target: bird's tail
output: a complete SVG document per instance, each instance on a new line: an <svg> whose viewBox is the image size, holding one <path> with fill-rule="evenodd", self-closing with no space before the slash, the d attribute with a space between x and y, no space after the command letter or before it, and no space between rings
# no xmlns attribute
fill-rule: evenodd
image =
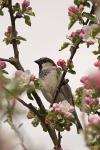
<svg viewBox="0 0 100 150"><path fill-rule="evenodd" d="M73 113L73 114L75 118L75 122L77 129L77 133L79 134L83 129L80 121L76 112L75 110Z"/></svg>

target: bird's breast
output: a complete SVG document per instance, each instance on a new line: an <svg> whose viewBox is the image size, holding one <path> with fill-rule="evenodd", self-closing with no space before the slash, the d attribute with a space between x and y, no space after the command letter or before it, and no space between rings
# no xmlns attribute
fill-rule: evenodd
<svg viewBox="0 0 100 150"><path fill-rule="evenodd" d="M40 77L41 90L45 98L50 102L53 98L55 90L57 86L58 81L57 78L57 74L56 70L51 70L53 71L48 70L50 71L46 71L42 72L42 77Z"/></svg>

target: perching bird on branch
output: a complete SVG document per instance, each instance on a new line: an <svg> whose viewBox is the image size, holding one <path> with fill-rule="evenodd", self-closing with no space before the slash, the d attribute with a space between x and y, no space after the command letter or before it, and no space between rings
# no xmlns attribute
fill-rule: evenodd
<svg viewBox="0 0 100 150"><path fill-rule="evenodd" d="M41 86L41 90L43 94L47 101L51 103L52 105L54 98L55 93L57 90L57 86L58 88L59 81L61 78L61 73L60 75L57 69L57 67L53 60L49 59L51 58L44 57L42 58L41 58L35 61L39 66L39 79ZM73 97L70 86L69 87L68 83L66 84L62 84L62 85L55 101L56 103L66 100L68 107L71 105L71 106L75 106L74 104ZM76 111L74 111L73 114L75 118L76 122L77 130L78 134L81 129L82 131L82 127L77 115Z"/></svg>

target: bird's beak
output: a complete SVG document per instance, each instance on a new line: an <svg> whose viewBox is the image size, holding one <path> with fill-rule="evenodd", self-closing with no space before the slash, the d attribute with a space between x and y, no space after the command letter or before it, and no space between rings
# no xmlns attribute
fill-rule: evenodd
<svg viewBox="0 0 100 150"><path fill-rule="evenodd" d="M34 62L38 64L39 64L39 60L35 60Z"/></svg>

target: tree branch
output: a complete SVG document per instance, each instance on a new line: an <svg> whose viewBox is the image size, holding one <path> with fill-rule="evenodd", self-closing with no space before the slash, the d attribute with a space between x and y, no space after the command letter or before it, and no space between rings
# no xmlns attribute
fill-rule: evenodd
<svg viewBox="0 0 100 150"><path fill-rule="evenodd" d="M58 95L63 82L65 77L68 70L68 66L67 66L65 71L64 69L62 76L60 80L56 91L54 97L53 102L51 105L52 107L53 103L54 103L55 103ZM79 44L83 41L80 39L75 46L71 46L70 51L71 51L71 55L69 59L72 60L73 60L73 58L79 46Z"/></svg>
<svg viewBox="0 0 100 150"><path fill-rule="evenodd" d="M12 44L14 52L14 56L16 59L17 60L16 67L18 70L23 70L24 72L24 69L21 64L19 60L19 53L16 39L17 35L15 23L15 20L12 7L12 0L8 0L8 8L10 16L12 29L12 38L13 36L12 40Z"/></svg>
<svg viewBox="0 0 100 150"><path fill-rule="evenodd" d="M4 90L9 93L12 97L20 102L20 103L31 111L34 112L35 116L36 114L39 119L43 124L46 128L52 140L52 141L56 147L58 145L58 141L55 130L51 128L48 124L45 123L45 116L43 114L39 113L37 109L30 103L28 104L23 100L20 98L14 96L12 92L7 89L8 88L3 87ZM38 95L38 99L41 99L39 97Z"/></svg>
<svg viewBox="0 0 100 150"><path fill-rule="evenodd" d="M53 101L51 105L52 107L53 103L55 103L60 90L65 77L67 72L68 72L68 67L67 65L66 70L64 70L61 78L58 84L57 89L55 93ZM80 40L73 46L71 46L70 51L71 51L71 55L69 59L72 61L74 56L75 56L76 52L79 47L80 43L81 45L82 39L78 39ZM91 14L93 14L94 10L94 6L92 6L90 13ZM89 21L89 19L87 19L85 23L85 24L82 25L87 25Z"/></svg>

